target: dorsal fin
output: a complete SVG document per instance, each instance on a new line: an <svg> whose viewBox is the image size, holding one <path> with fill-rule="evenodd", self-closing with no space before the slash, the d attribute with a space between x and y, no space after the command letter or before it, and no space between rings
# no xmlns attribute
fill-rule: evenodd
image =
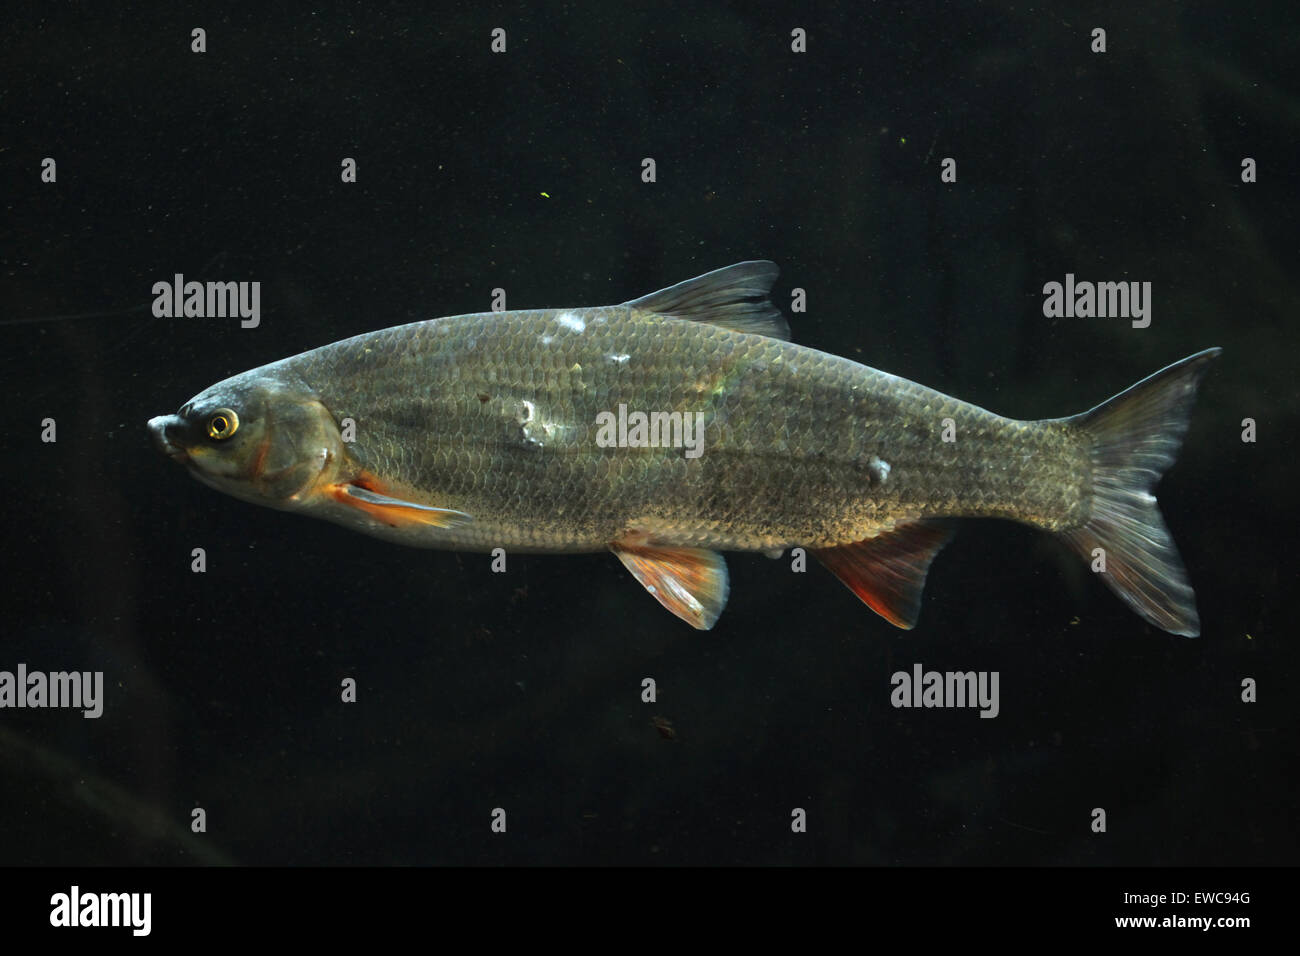
<svg viewBox="0 0 1300 956"><path fill-rule="evenodd" d="M906 523L874 538L834 548L813 550L813 554L865 603L895 626L906 629L913 627L919 614L921 597L929 566L936 553L951 539L952 531L946 522L931 519Z"/></svg>
<svg viewBox="0 0 1300 956"><path fill-rule="evenodd" d="M733 264L625 303L633 309L681 319L709 323L740 332L763 335L784 340L789 340L789 327L780 312L767 298L779 271L775 263L764 259Z"/></svg>

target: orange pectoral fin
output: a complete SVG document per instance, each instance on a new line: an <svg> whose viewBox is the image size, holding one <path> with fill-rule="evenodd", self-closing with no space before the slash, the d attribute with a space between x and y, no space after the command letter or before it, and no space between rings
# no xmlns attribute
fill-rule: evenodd
<svg viewBox="0 0 1300 956"><path fill-rule="evenodd" d="M612 543L611 548L623 564L657 601L673 614L697 629L708 630L713 626L726 603L729 591L728 572L722 555L710 550L684 547L665 547L621 541Z"/></svg>
<svg viewBox="0 0 1300 956"><path fill-rule="evenodd" d="M331 485L329 491L336 501L358 509L379 521L392 527L429 526L444 528L456 527L473 520L471 516L463 512L429 506L391 496L354 483Z"/></svg>
<svg viewBox="0 0 1300 956"><path fill-rule="evenodd" d="M913 628L919 614L921 597L930 564L936 554L951 539L952 533L946 523L935 521L916 521L870 539L834 548L814 549L812 553L865 603L895 626L906 629Z"/></svg>

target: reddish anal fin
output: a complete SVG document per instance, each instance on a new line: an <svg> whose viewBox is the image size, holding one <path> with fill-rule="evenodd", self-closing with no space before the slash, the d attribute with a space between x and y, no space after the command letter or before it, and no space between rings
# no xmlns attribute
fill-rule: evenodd
<svg viewBox="0 0 1300 956"><path fill-rule="evenodd" d="M929 567L935 555L952 538L952 529L943 521L918 521L903 525L874 538L834 548L815 549L811 552L865 603L895 626L909 630L915 625L920 609L920 601Z"/></svg>
<svg viewBox="0 0 1300 956"><path fill-rule="evenodd" d="M392 527L406 527L416 525L448 528L460 525L472 520L471 516L463 512L424 505L395 497L351 483L334 485L329 489L336 501L358 509L379 521Z"/></svg>
<svg viewBox="0 0 1300 956"><path fill-rule="evenodd" d="M728 573L724 558L717 552L698 548L657 546L637 543L615 542L610 547L628 570L662 606L696 629L707 630L711 628L725 606L729 592Z"/></svg>

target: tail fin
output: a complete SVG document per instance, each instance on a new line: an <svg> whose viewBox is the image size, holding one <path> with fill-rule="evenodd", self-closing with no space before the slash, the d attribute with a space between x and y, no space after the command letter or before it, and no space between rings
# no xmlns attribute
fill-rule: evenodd
<svg viewBox="0 0 1300 956"><path fill-rule="evenodd" d="M1151 492L1163 474L1174 461L1188 427L1191 408L1200 379L1222 349L1212 348L1188 357L1152 375L1091 410L1066 420L1091 438L1092 504L1089 521L1061 534L1088 562L1094 561L1094 548L1104 549L1105 571L1101 576L1108 586L1146 620L1173 634L1199 636L1199 622L1194 595L1180 557Z"/></svg>

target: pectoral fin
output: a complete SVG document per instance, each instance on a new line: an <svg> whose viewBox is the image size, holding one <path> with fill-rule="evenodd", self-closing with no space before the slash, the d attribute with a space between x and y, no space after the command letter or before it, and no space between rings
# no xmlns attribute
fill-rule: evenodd
<svg viewBox="0 0 1300 956"><path fill-rule="evenodd" d="M457 526L473 520L471 516L459 511L434 507L406 500L376 491L354 483L332 485L331 491L335 500L360 510L377 520L392 527L400 527L416 525L448 528Z"/></svg>
<svg viewBox="0 0 1300 956"><path fill-rule="evenodd" d="M952 530L945 522L917 520L870 539L830 549L815 549L811 552L865 603L895 626L906 629L913 628L919 614L921 597L930 564L936 554L952 537Z"/></svg>
<svg viewBox="0 0 1300 956"><path fill-rule="evenodd" d="M665 547L629 542L615 542L611 548L624 565L661 605L696 629L707 630L713 626L725 605L729 594L728 573L723 555L709 550L684 547Z"/></svg>

